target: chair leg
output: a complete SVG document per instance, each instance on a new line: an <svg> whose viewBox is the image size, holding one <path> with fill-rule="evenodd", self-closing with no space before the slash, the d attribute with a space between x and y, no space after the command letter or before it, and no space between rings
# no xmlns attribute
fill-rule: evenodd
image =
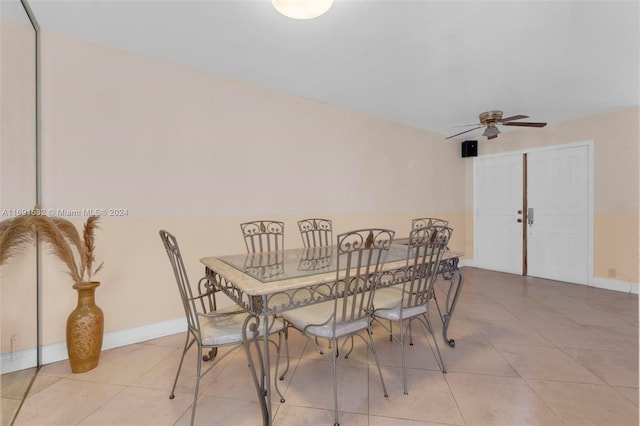
<svg viewBox="0 0 640 426"><path fill-rule="evenodd" d="M354 347L354 338L352 334L350 337L350 343L351 343L349 351L345 354L345 359L348 359L349 356L352 351L353 351Z"/></svg>
<svg viewBox="0 0 640 426"><path fill-rule="evenodd" d="M334 352L333 356L331 356L332 370L333 389L334 395L334 403L335 419L334 426L339 426L338 409L337 386L337 360L339 356L338 347L338 343L336 339L331 339L330 342L333 342Z"/></svg>
<svg viewBox="0 0 640 426"><path fill-rule="evenodd" d="M199 384L201 376L201 369L203 360L201 356L198 356L197 369L197 374L194 395L190 425L193 426L195 417L196 408L199 389ZM201 354L202 349L199 345L198 350L198 354Z"/></svg>
<svg viewBox="0 0 640 426"><path fill-rule="evenodd" d="M286 359L286 366L284 372L279 376L279 380L284 380L284 378L288 371L290 366L290 356L288 344L288 330L286 327L283 332L284 334L285 345Z"/></svg>
<svg viewBox="0 0 640 426"><path fill-rule="evenodd" d="M415 345L413 344L412 335L411 322L410 320L408 324L409 340L409 345L411 346Z"/></svg>
<svg viewBox="0 0 640 426"><path fill-rule="evenodd" d="M439 364L441 368L442 373L445 374L447 373L444 363L433 329L431 322L428 315L427 316L428 311L427 313L423 314L427 324L427 327L431 335L434 342L435 348L437 353L437 357L439 360Z"/></svg>
<svg viewBox="0 0 640 426"><path fill-rule="evenodd" d="M184 358L190 347L192 346L195 341L195 339L191 340L191 342L189 342L190 335L188 331L187 333L182 355L178 368L169 399L174 399L175 397L175 390L177 383L178 378L184 361Z"/></svg>
<svg viewBox="0 0 640 426"><path fill-rule="evenodd" d="M374 346L373 341L371 330L370 326L368 329L367 327L367 332L369 340L369 347L374 356L374 358L380 377L381 383L382 385L385 398L388 398L388 394L385 383L383 378L382 373L380 366Z"/></svg>
<svg viewBox="0 0 640 426"><path fill-rule="evenodd" d="M277 356L275 370L275 377L279 377L280 380L284 380L284 376L279 376L278 373L280 361L282 342L283 344L282 331L278 335L278 344L274 346L276 346L276 350ZM275 389L280 398L280 402L283 403L285 402L285 399L279 388L278 384L278 380L274 380Z"/></svg>
<svg viewBox="0 0 640 426"><path fill-rule="evenodd" d="M408 390L406 372L405 354L404 339L404 328L402 325L402 320L399 324L400 332L400 344L401 354L402 370L403 378L404 394L408 396ZM411 322L409 320L409 327Z"/></svg>

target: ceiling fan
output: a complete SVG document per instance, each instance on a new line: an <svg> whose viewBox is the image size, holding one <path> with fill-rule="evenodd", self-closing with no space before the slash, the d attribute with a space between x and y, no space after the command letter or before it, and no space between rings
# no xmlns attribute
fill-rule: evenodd
<svg viewBox="0 0 640 426"><path fill-rule="evenodd" d="M489 140L497 138L498 134L500 134L497 124L508 126L537 127L545 127L548 123L536 122L515 122L515 120L521 120L529 117L525 115L515 115L510 117L502 118L503 112L498 110L482 112L479 116L480 123L476 127L447 137L444 139L449 139L461 135L481 128L487 126L482 136L486 136Z"/></svg>

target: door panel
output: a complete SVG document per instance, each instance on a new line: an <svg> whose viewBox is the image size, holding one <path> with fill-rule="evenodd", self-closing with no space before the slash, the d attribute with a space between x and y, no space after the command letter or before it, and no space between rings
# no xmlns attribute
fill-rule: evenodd
<svg viewBox="0 0 640 426"><path fill-rule="evenodd" d="M522 223L516 221L524 216L517 211L522 211L523 193L523 164L522 155L518 154L484 158L480 157L475 160L476 219L475 224L475 253L476 265L480 268L518 274L522 274L522 256L523 240Z"/></svg>
<svg viewBox="0 0 640 426"><path fill-rule="evenodd" d="M534 223L527 226L527 239L528 275L588 285L588 265L589 255L588 238L589 180L588 159L589 151L587 146L580 146L528 153L527 180L527 193L528 207L534 209Z"/></svg>

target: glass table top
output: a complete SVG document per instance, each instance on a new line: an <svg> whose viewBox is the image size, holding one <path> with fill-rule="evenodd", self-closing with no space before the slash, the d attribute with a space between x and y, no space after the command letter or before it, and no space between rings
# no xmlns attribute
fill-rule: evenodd
<svg viewBox="0 0 640 426"><path fill-rule="evenodd" d="M337 248L333 246L326 246L322 247L290 249L288 250L225 256L219 257L218 259L264 283L308 276L336 271L337 263ZM407 245L392 245L383 263L395 262L407 258Z"/></svg>

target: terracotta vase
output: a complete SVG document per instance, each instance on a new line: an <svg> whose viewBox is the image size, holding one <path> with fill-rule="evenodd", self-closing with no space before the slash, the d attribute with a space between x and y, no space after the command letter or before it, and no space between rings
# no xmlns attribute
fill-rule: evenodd
<svg viewBox="0 0 640 426"><path fill-rule="evenodd" d="M81 282L72 287L78 291L78 299L77 306L68 317L66 334L67 348L71 369L73 373L80 373L88 371L96 367L98 363L102 347L104 324L104 319L103 312L95 303L95 288L101 284L98 282Z"/></svg>

